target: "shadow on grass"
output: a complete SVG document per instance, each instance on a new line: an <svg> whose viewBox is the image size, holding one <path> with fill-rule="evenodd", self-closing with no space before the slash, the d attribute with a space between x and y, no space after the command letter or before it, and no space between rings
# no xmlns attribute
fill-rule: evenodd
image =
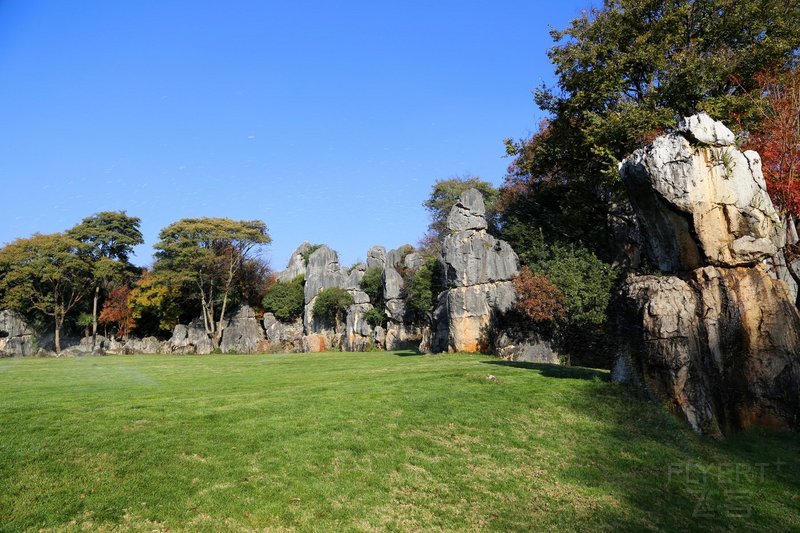
<svg viewBox="0 0 800 533"><path fill-rule="evenodd" d="M393 351L394 355L401 357L420 356L426 353L418 350L412 349L405 349L403 350L399 350Z"/></svg>
<svg viewBox="0 0 800 533"><path fill-rule="evenodd" d="M574 367L544 363L536 363L516 361L493 360L481 361L485 364L539 371L542 376L557 378L610 381L609 373L593 369L578 367Z"/></svg>

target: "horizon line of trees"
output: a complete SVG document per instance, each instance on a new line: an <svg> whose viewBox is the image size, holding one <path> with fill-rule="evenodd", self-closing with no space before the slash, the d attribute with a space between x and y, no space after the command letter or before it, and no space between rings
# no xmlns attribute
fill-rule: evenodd
<svg viewBox="0 0 800 533"><path fill-rule="evenodd" d="M134 329L143 336L171 330L179 321L200 316L214 348L219 347L226 322L224 318L231 306L244 302L259 304L270 282L270 267L260 254L261 248L271 241L266 224L258 220L235 221L228 218L186 218L169 225L160 232L152 269L140 268L129 263L133 247L143 243L139 218L130 216L123 211L106 211L85 218L77 225L61 233L45 234L38 233L26 238L19 238L0 249L0 308L17 310L41 330L52 326L54 349L60 353L63 330L83 327L86 335L91 335L94 350L99 326L125 339Z"/></svg>

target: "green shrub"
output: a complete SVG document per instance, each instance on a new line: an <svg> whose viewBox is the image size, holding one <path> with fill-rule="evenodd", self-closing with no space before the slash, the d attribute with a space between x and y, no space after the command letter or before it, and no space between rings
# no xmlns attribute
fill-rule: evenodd
<svg viewBox="0 0 800 533"><path fill-rule="evenodd" d="M301 316L305 304L304 295L304 276L300 275L288 282L277 282L269 288L264 298L262 303L265 310L274 314L277 319L284 322L295 320Z"/></svg>
<svg viewBox="0 0 800 533"><path fill-rule="evenodd" d="M344 289L337 287L331 287L322 290L316 297L313 308L313 315L316 317L334 321L338 331L338 325L342 316L349 306L353 305L354 301L352 295Z"/></svg>
<svg viewBox="0 0 800 533"><path fill-rule="evenodd" d="M379 267L370 267L365 273L360 283L361 288L369 297L373 305L378 306L382 304L384 297L384 292L383 268Z"/></svg>
<svg viewBox="0 0 800 533"><path fill-rule="evenodd" d="M442 279L442 269L440 261L434 256L426 257L422 267L417 272L410 272L406 274L405 284L407 295L407 302L414 311L423 314L428 314L432 312L435 307L438 295L443 290Z"/></svg>
<svg viewBox="0 0 800 533"><path fill-rule="evenodd" d="M385 323L387 318L385 312L381 309L377 308L373 308L368 310L364 313L364 317L368 324L370 324L372 327L381 326Z"/></svg>
<svg viewBox="0 0 800 533"><path fill-rule="evenodd" d="M548 247L543 257L529 267L544 274L563 292L566 301L568 322L578 325L600 325L606 321L606 311L616 282L617 272L612 266L600 260L590 251L579 246L556 243Z"/></svg>

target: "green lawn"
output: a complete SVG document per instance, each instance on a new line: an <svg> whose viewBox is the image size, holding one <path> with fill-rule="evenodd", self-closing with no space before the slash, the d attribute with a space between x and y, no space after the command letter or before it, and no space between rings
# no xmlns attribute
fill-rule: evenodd
<svg viewBox="0 0 800 533"><path fill-rule="evenodd" d="M492 530L787 530L800 528L800 439L793 433L747 432L720 444L694 436L632 390L609 383L604 371L539 365L508 365L484 356L421 356L399 353L338 353L310 355L129 356L0 360L0 530L206 530L454 530L486 528Z"/></svg>

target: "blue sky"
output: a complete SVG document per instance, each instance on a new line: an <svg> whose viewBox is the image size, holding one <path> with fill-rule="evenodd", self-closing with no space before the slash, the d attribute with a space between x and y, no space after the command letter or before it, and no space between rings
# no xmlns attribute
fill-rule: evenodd
<svg viewBox="0 0 800 533"><path fill-rule="evenodd" d="M542 117L532 101L531 90L554 79L545 51L552 45L548 28L562 28L592 3L587 0L554 2L449 2L95 1L1 0L0 9L0 169L3 202L0 211L0 244L38 232L63 231L96 211L123 210L141 218L146 244L137 250L136 264L148 265L160 229L181 218L207 216L265 220L274 239L266 254L275 269L283 268L292 250L304 240L327 244L338 250L344 266L363 259L370 245L416 244L429 222L421 205L436 180L470 173L500 185L507 164L502 139L527 137Z"/></svg>

